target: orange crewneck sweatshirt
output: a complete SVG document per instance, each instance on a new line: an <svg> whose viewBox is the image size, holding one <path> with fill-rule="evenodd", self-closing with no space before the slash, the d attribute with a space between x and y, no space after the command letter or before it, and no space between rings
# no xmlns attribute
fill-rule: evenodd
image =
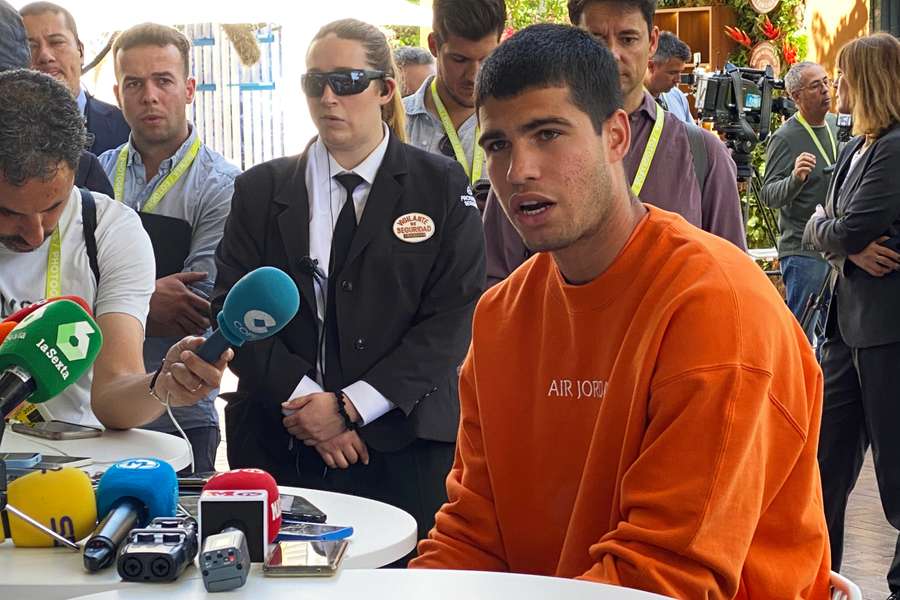
<svg viewBox="0 0 900 600"><path fill-rule="evenodd" d="M447 480L449 498L411 567L479 569L583 578L657 592L679 598L827 598L830 560L816 457L823 379L807 340L777 292L755 264L731 244L687 224L680 216L648 206L649 211L611 267L589 285L567 286L550 255L541 252L483 297L475 313L472 345L460 378L461 419L456 460Z"/></svg>

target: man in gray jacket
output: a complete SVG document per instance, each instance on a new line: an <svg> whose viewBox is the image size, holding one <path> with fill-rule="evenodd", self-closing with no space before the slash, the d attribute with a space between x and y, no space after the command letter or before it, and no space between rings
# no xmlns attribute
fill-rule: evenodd
<svg viewBox="0 0 900 600"><path fill-rule="evenodd" d="M818 252L802 249L801 242L804 228L817 204L824 204L830 176L830 166L834 164L837 154L835 115L829 113L831 102L829 79L823 67L813 62L800 62L791 67L785 78L786 91L798 106L798 112L784 123L771 137L768 143L766 170L760 200L769 207L779 209L779 222L780 236L777 244L781 271L786 289L788 307L799 320L811 296L819 292L830 267Z"/></svg>

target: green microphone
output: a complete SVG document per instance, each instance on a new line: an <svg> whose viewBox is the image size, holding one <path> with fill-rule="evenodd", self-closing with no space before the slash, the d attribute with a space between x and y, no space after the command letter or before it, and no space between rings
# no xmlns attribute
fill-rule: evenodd
<svg viewBox="0 0 900 600"><path fill-rule="evenodd" d="M90 369L102 346L102 336L99 326L79 304L70 300L62 299L49 303L24 318L7 336L0 347L0 417L5 417L23 401L27 400L34 404L42 403L53 398L84 375Z"/></svg>

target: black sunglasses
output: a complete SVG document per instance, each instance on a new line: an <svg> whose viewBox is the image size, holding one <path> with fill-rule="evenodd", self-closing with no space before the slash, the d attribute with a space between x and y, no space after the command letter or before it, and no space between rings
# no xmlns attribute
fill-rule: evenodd
<svg viewBox="0 0 900 600"><path fill-rule="evenodd" d="M353 95L361 93L367 89L371 81L386 78L386 72L375 70L352 69L332 72L314 72L303 74L301 78L302 88L306 96L313 98L321 97L327 84L337 96Z"/></svg>

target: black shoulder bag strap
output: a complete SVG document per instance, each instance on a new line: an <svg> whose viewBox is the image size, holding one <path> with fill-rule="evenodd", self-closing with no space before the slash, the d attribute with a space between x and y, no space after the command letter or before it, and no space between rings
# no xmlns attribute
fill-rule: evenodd
<svg viewBox="0 0 900 600"><path fill-rule="evenodd" d="M686 131L692 155L694 171L699 184L699 188L702 196L704 190L709 168L707 150L703 136L702 129L696 125L686 124Z"/></svg>
<svg viewBox="0 0 900 600"><path fill-rule="evenodd" d="M82 209L83 231L89 263L97 285L99 286L100 278L100 273L98 261L98 254L95 233L97 222L96 205L91 192L84 188L78 188L81 194L82 204Z"/></svg>

